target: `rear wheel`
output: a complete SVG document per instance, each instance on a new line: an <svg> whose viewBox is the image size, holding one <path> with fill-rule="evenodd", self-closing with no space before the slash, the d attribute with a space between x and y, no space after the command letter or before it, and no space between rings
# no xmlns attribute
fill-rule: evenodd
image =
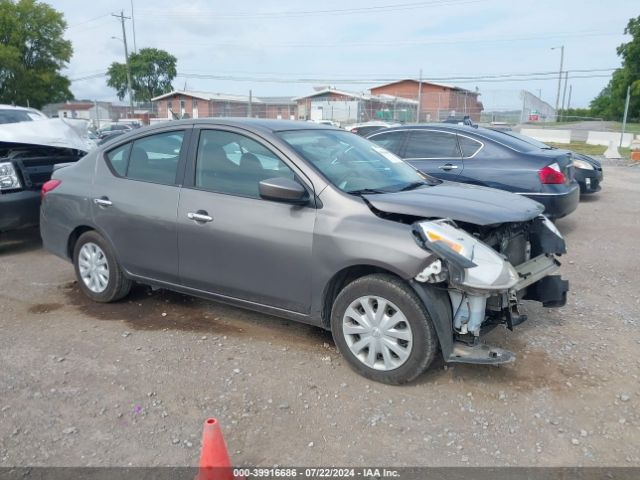
<svg viewBox="0 0 640 480"><path fill-rule="evenodd" d="M73 259L78 283L83 293L94 301L106 303L116 301L124 297L130 292L132 281L125 277L109 245L100 234L94 231L89 231L82 234L78 239L74 248Z"/></svg>
<svg viewBox="0 0 640 480"><path fill-rule="evenodd" d="M338 349L354 370L364 376L373 380L391 384L401 384L411 381L425 371L432 361L437 351L437 339L433 324L424 306L413 290L398 278L384 274L376 274L363 277L349 284L340 292L334 303L332 311L331 325L332 333Z"/></svg>

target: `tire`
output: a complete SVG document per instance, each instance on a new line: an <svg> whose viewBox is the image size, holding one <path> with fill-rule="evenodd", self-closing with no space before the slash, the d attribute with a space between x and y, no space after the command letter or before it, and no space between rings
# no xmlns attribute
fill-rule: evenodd
<svg viewBox="0 0 640 480"><path fill-rule="evenodd" d="M79 237L74 247L73 260L77 280L81 290L86 296L97 302L104 303L114 302L127 296L132 286L132 281L125 276L116 259L110 246L97 231L87 231ZM90 274L86 273L87 257L86 252L94 252L98 258L100 278L99 282L88 284ZM105 271L106 266L106 276L101 273Z"/></svg>
<svg viewBox="0 0 640 480"><path fill-rule="evenodd" d="M358 279L347 285L338 295L333 305L331 317L331 331L338 350L356 372L369 379L383 383L397 385L412 381L425 371L433 360L438 348L437 336L431 319L426 309L414 291L400 279L388 274L373 274ZM387 320L382 320L377 324L380 328L370 328L363 325L367 304L373 313L383 311ZM371 362L371 341L377 341L374 345L374 361ZM360 349L368 340L370 345ZM359 314L359 321L352 320ZM361 335L354 331L363 331Z"/></svg>

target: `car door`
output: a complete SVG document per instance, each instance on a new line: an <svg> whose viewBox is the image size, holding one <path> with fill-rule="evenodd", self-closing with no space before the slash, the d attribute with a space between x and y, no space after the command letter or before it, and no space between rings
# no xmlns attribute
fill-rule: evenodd
<svg viewBox="0 0 640 480"><path fill-rule="evenodd" d="M261 199L258 193L258 182L267 178L285 177L298 180L310 190L310 197L314 198L309 182L305 182L295 166L288 162L271 146L257 137L245 132L232 129L201 129L194 145L178 208L179 248L179 268L182 284L190 288L299 313L308 313L311 296L311 266L313 233L316 216L316 205L300 206Z"/></svg>
<svg viewBox="0 0 640 480"><path fill-rule="evenodd" d="M440 130L416 129L410 131L401 156L419 170L432 176L446 180L456 180L463 170L464 165L457 139L456 133Z"/></svg>
<svg viewBox="0 0 640 480"><path fill-rule="evenodd" d="M145 135L115 147L107 151L97 165L92 206L94 223L109 240L115 249L115 253L121 265L129 272L137 276L174 283L178 281L177 235L176 216L180 188L179 179L183 174L190 129L172 129L167 131Z"/></svg>

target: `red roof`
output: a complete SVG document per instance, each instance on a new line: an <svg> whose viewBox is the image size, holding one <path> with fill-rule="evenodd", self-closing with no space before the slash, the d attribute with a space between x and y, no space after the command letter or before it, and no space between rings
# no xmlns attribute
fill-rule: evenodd
<svg viewBox="0 0 640 480"><path fill-rule="evenodd" d="M60 109L65 110L88 110L95 106L94 105L93 103L64 103L66 104L62 105Z"/></svg>

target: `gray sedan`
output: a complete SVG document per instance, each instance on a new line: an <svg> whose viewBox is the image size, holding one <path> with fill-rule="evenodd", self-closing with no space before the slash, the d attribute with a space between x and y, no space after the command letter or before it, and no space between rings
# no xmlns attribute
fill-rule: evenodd
<svg viewBox="0 0 640 480"><path fill-rule="evenodd" d="M436 180L420 173L393 154L363 138L337 129L304 122L202 119L171 122L125 134L94 150L76 164L58 170L42 188L41 231L46 249L73 262L81 290L96 302L112 302L126 297L134 281L228 303L331 329L338 349L354 369L370 379L395 384L411 381L426 369L440 349L446 362L501 363L513 361L514 353L481 343L480 336L485 329L501 324L512 327L527 318L518 311L522 299L538 301L549 307L564 306L568 284L552 273L560 266L555 256L565 252L563 237L541 213L544 207L534 201L502 191Z"/></svg>

